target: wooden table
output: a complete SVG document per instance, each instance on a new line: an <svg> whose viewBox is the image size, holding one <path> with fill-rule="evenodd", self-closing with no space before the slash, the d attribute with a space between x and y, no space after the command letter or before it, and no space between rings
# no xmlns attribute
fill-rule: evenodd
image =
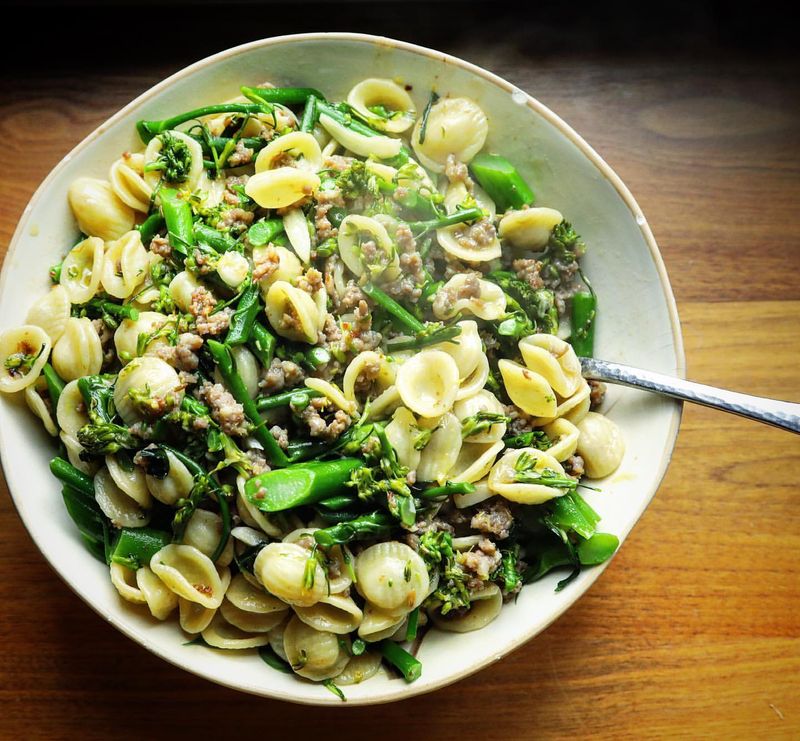
<svg viewBox="0 0 800 741"><path fill-rule="evenodd" d="M173 668L115 632L55 578L28 537L5 492L0 495L0 736L8 739L36 736L99 738L174 736L193 728L209 738L250 737L253 732L277 738L313 728L320 738L545 738L593 734L604 736L724 735L798 739L800 729L800 437L693 406L686 411L674 458L661 490L618 556L590 592L544 634L488 670L432 695L378 709L312 709L259 699L224 689ZM800 190L800 128L797 65L734 56L705 60L644 56L535 58L513 44L483 46L462 37L439 45L506 76L561 114L606 158L636 195L661 246L679 305L690 377L700 381L800 402L800 252L796 224ZM3 80L0 165L0 244L6 246L22 209L39 182L73 145L125 102L183 64L181 60L154 65L142 53L134 64L117 59L104 70L75 68L22 71Z"/></svg>

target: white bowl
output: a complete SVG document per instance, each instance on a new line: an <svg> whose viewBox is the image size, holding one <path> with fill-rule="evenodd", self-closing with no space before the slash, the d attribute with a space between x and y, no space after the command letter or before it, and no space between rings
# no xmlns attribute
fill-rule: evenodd
<svg viewBox="0 0 800 741"><path fill-rule="evenodd" d="M664 265L642 212L618 176L578 135L545 106L488 71L442 53L389 39L356 34L334 33L278 37L250 43L202 60L153 87L104 123L64 158L37 190L23 214L9 248L0 280L0 314L3 328L23 322L32 299L48 290L48 266L62 258L77 230L65 199L69 182L81 175L106 177L110 163L124 151L141 147L133 125L140 118L156 119L235 96L240 84L273 83L316 87L333 98L343 98L351 86L364 76L399 77L413 86L412 96L421 111L434 84L438 92L470 96L479 102L491 121L488 147L509 157L533 186L539 203L560 209L590 246L584 265L599 295L597 356L682 377L684 362L678 317ZM4 398L0 406L0 455L15 506L38 547L63 580L102 617L149 650L176 665L218 683L256 694L310 704L341 704L326 688L279 673L265 665L254 652L223 652L200 646L187 646L175 620L160 624L117 596L105 567L90 556L64 509L58 485L46 466L55 448L20 400ZM599 576L603 567L587 569L561 593L554 592L555 574L523 589L517 601L504 607L498 619L481 631L466 634L428 633L421 647L422 677L411 685L385 674L346 689L349 705L385 702L406 698L447 685L499 659L540 632L575 602ZM668 466L679 424L679 404L631 390L611 389L605 407L624 433L628 450L620 471L587 498L602 516L601 529L624 539L650 502Z"/></svg>

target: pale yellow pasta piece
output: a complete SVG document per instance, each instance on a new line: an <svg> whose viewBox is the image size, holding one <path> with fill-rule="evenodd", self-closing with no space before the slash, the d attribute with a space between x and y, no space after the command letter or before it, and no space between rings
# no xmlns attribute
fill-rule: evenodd
<svg viewBox="0 0 800 741"><path fill-rule="evenodd" d="M222 520L220 516L207 510L197 509L193 514L186 526L183 541L186 545L192 546L210 558L214 554L222 535ZM229 536L221 555L216 561L216 565L221 567L229 565L233 559L233 541Z"/></svg>
<svg viewBox="0 0 800 741"><path fill-rule="evenodd" d="M240 573L234 576L226 593L226 599L240 610L256 614L268 614L283 613L287 608L287 603L268 593L262 588L252 584Z"/></svg>
<svg viewBox="0 0 800 741"><path fill-rule="evenodd" d="M562 397L570 397L578 390L583 380L580 363L571 345L554 335L548 334L534 334L522 339L519 343L519 348L525 365L545 378L555 392Z"/></svg>
<svg viewBox="0 0 800 741"><path fill-rule="evenodd" d="M148 566L143 566L136 571L136 582L145 599L151 614L158 620L166 620L169 616L178 606L178 596L159 579Z"/></svg>
<svg viewBox="0 0 800 741"><path fill-rule="evenodd" d="M454 404L459 384L459 370L452 356L440 350L428 349L420 352L402 364L397 372L396 385L404 405L422 417L431 418L437 417L449 411Z"/></svg>
<svg viewBox="0 0 800 741"><path fill-rule="evenodd" d="M61 284L51 287L49 292L35 302L29 311L26 320L26 324L31 324L42 328L48 335L52 343L56 342L63 333L70 315L71 303L68 292Z"/></svg>
<svg viewBox="0 0 800 741"><path fill-rule="evenodd" d="M403 543L395 541L385 541L366 548L356 557L356 586L360 594L371 603L380 609L395 613L402 611L409 612L419 605L428 593L429 581L427 569L423 560L413 549Z"/></svg>
<svg viewBox="0 0 800 741"><path fill-rule="evenodd" d="M485 477L489 472L497 456L504 447L502 440L492 443L463 443L459 451L458 457L448 474L447 480L454 483L465 482L469 483L477 481Z"/></svg>
<svg viewBox="0 0 800 741"><path fill-rule="evenodd" d="M151 204L152 190L143 177L144 159L144 153L126 153L112 164L109 174L109 178L112 189L118 198L131 208L142 213L148 213Z"/></svg>
<svg viewBox="0 0 800 741"><path fill-rule="evenodd" d="M262 171L250 177L245 186L245 193L263 208L285 208L311 195L319 188L320 178L314 173L294 167L280 167L276 169Z"/></svg>
<svg viewBox="0 0 800 741"><path fill-rule="evenodd" d="M175 304L181 311L185 313L189 312L192 302L192 295L197 289L201 287L196 278L188 271L181 271L175 275L168 288L170 296Z"/></svg>
<svg viewBox="0 0 800 741"><path fill-rule="evenodd" d="M524 483L517 481L518 473L515 467L520 456L527 455L533 460L533 473L540 472L547 470L564 477L564 469L556 459L547 453L533 448L523 448L507 451L494 466L489 474L488 483L490 490L506 499L523 504L540 504L551 499L562 496L566 493L566 489L532 483Z"/></svg>
<svg viewBox="0 0 800 741"><path fill-rule="evenodd" d="M284 281L275 281L269 288L266 299L266 312L268 320L275 331L281 336L294 341L316 344L318 337L319 312L316 305L310 295L305 291L295 287Z"/></svg>
<svg viewBox="0 0 800 741"><path fill-rule="evenodd" d="M105 248L103 240L97 237L89 237L72 248L63 261L60 277L60 284L66 291L70 302L74 304L84 304L94 297L99 288L102 275L105 252Z"/></svg>
<svg viewBox="0 0 800 741"><path fill-rule="evenodd" d="M555 209L544 207L534 207L521 210L511 210L504 215L499 224L499 236L515 248L537 251L544 249L554 228L564 220L561 213Z"/></svg>
<svg viewBox="0 0 800 741"><path fill-rule="evenodd" d="M43 400L48 397L47 383L41 373L36 381L24 389L24 397L27 405L34 415L40 419L47 433L54 437L58 437L58 432L50 406Z"/></svg>
<svg viewBox="0 0 800 741"><path fill-rule="evenodd" d="M73 380L66 384L59 397L56 409L56 418L59 426L63 432L70 436L75 437L79 429L90 422L87 412L84 399L78 387L77 380Z"/></svg>
<svg viewBox="0 0 800 741"><path fill-rule="evenodd" d="M97 237L105 241L116 240L134 227L134 210L124 203L115 193L108 181L87 177L81 177L72 182L68 190L68 200L81 232L91 237Z"/></svg>
<svg viewBox="0 0 800 741"><path fill-rule="evenodd" d="M204 641L212 647L227 650L238 650L249 649L267 645L269 639L267 633L253 634L245 632L227 622L221 613L221 608L213 617L210 623L201 633Z"/></svg>
<svg viewBox="0 0 800 741"><path fill-rule="evenodd" d="M224 594L223 581L211 560L193 546L172 544L164 547L154 554L150 562L150 569L178 596L208 608L216 608L221 605Z"/></svg>
<svg viewBox="0 0 800 741"><path fill-rule="evenodd" d="M292 132L274 139L258 153L255 163L255 172L259 173L289 164L294 167L314 173L322 169L322 153L319 144L312 134L301 132Z"/></svg>
<svg viewBox="0 0 800 741"><path fill-rule="evenodd" d="M119 489L130 497L145 510L152 505L152 499L146 483L145 474L139 466L125 464L115 455L105 455L105 464L112 479Z"/></svg>
<svg viewBox="0 0 800 741"><path fill-rule="evenodd" d="M490 413L504 415L506 410L496 397L489 391L485 389L478 391L475 395L455 402L453 412L463 426L465 420L480 413ZM493 443L503 439L506 433L507 425L504 421L494 424L487 429L469 436L465 438L465 442L474 443Z"/></svg>
<svg viewBox="0 0 800 741"><path fill-rule="evenodd" d="M381 655L377 652L371 651L367 651L359 655L351 657L344 669L336 678L336 684L339 686L345 686L358 684L374 676L380 670L382 663Z"/></svg>
<svg viewBox="0 0 800 741"><path fill-rule="evenodd" d="M179 622L182 629L186 632L192 634L200 633L207 628L216 613L218 608L207 608L197 603L178 597L179 609Z"/></svg>
<svg viewBox="0 0 800 741"><path fill-rule="evenodd" d="M406 407L400 407L394 413L391 421L385 428L385 433L388 440L395 452L399 463L413 471L417 469L422 453L414 447L415 438L419 431L415 417Z"/></svg>
<svg viewBox="0 0 800 741"><path fill-rule="evenodd" d="M577 446L577 453L583 458L586 476L593 479L603 478L613 473L620 465L624 456L625 448L624 442L621 432L616 424L606 416L593 412L589 412L576 424L579 435Z"/></svg>
<svg viewBox="0 0 800 741"><path fill-rule="evenodd" d="M42 328L34 325L25 325L0 331L0 392L11 393L21 390L35 383L48 359L51 347L50 338Z"/></svg>
<svg viewBox="0 0 800 741"><path fill-rule="evenodd" d="M68 320L63 334L55 344L53 348L51 362L58 375L65 381L70 381L84 376L97 374L101 369L103 361L103 350L99 336L90 319L73 317Z"/></svg>
<svg viewBox="0 0 800 741"><path fill-rule="evenodd" d="M383 78L366 78L353 87L348 94L347 101L351 107L361 115L369 124L373 128L395 134L404 132L413 125L416 114L414 103L406 90L392 80ZM379 116L370 109L376 106L381 106L390 113L388 118Z"/></svg>
<svg viewBox="0 0 800 741"><path fill-rule="evenodd" d="M217 263L217 273L224 283L232 288L236 288L242 284L247 278L250 270L250 265L246 257L240 253L230 249L228 252L224 253Z"/></svg>
<svg viewBox="0 0 800 741"><path fill-rule="evenodd" d="M165 347L168 343L164 334L156 332L171 320L163 313L148 311L141 311L137 320L123 319L114 334L115 349L119 358L125 363L137 356L140 335L147 337L154 336L151 340L144 345L144 355L155 355L160 347Z"/></svg>
<svg viewBox="0 0 800 741"><path fill-rule="evenodd" d="M308 222L301 208L291 208L283 215L283 224L286 235L294 251L303 263L308 263L311 255L311 235Z"/></svg>
<svg viewBox="0 0 800 741"><path fill-rule="evenodd" d="M267 633L281 623L289 610L289 606L284 603L284 610L280 612L266 613L258 613L241 610L226 598L220 607L220 613L229 624L247 633Z"/></svg>
<svg viewBox="0 0 800 741"><path fill-rule="evenodd" d="M368 387L367 397L375 397L393 385L395 380L397 367L395 363L390 363L383 354L370 350L358 353L348 365L345 371L342 383L342 390L345 398L351 401L357 401L356 387L359 382Z"/></svg>
<svg viewBox="0 0 800 741"><path fill-rule="evenodd" d="M134 528L147 526L151 515L116 485L108 471L104 469L94 475L94 493L97 504L115 527L125 527Z"/></svg>
<svg viewBox="0 0 800 741"><path fill-rule="evenodd" d="M389 637L407 620L407 612L401 612L397 614L391 614L380 610L370 603L366 602L363 613L363 618L358 629L358 636L368 642L376 642Z"/></svg>
<svg viewBox="0 0 800 741"><path fill-rule="evenodd" d="M175 370L164 361L155 357L146 356L134 359L123 368L118 375L114 390L114 403L118 413L126 424L130 425L148 418L159 417L179 406L184 394L184 385Z"/></svg>
<svg viewBox="0 0 800 741"><path fill-rule="evenodd" d="M325 631L341 635L347 634L357 629L363 618L362 610L358 607L351 597L342 595L332 594L314 605L307 607L295 606L294 611L298 618L311 627L319 631Z"/></svg>
<svg viewBox="0 0 800 741"><path fill-rule="evenodd" d="M443 172L448 155L452 154L458 161L467 163L482 149L488 134L488 121L485 114L477 103L467 98L442 98L430 108L427 118L424 141L420 141L423 120L419 119L412 133L411 142L414 150L422 165L431 171L439 173Z"/></svg>
<svg viewBox="0 0 800 741"><path fill-rule="evenodd" d="M384 224L376 218L355 214L349 214L342 221L338 231L337 241L340 257L348 269L357 277L367 273L371 279L380 276L389 281L399 276L399 261L396 250ZM365 249L366 244L374 248L369 251Z"/></svg>
<svg viewBox="0 0 800 741"><path fill-rule="evenodd" d="M477 393L484 388L488 379L490 370L488 359L483 352L475 369L467 378L462 381L456 394L456 400L458 401L469 398Z"/></svg>
<svg viewBox="0 0 800 741"><path fill-rule="evenodd" d="M555 410L550 416L538 417L534 418L533 422L535 426L543 426L548 424L555 419L564 418L576 425L589 411L591 402L590 397L591 390L588 384L585 380L581 379L578 390L571 396L565 399L557 399L557 404Z"/></svg>
<svg viewBox="0 0 800 741"><path fill-rule="evenodd" d="M136 571L118 563L112 562L110 565L110 577L113 585L121 597L127 601L137 604L145 604L147 600L137 583L136 575Z"/></svg>
<svg viewBox="0 0 800 741"><path fill-rule="evenodd" d="M468 508L487 500L496 495L489 489L488 480L484 480L474 482L475 491L470 493L453 495L453 501L457 509Z"/></svg>
<svg viewBox="0 0 800 741"><path fill-rule="evenodd" d="M329 134L347 150L361 157L375 157L379 159L389 159L399 154L402 147L402 140L387 136L367 136L354 131L335 120L326 114L322 114L319 119L320 124Z"/></svg>
<svg viewBox="0 0 800 741"><path fill-rule="evenodd" d="M327 590L324 570L318 562L313 565L311 584L305 577L310 555L309 551L294 543L283 542L267 544L259 553L254 562L254 574L270 593L290 604L304 606L313 605L325 596Z"/></svg>
<svg viewBox="0 0 800 741"><path fill-rule="evenodd" d="M66 451L69 462L79 470L89 476L94 476L100 468L100 463L92 459L84 461L80 456L85 452L83 448L75 437L64 432L60 432L59 437Z"/></svg>
<svg viewBox="0 0 800 741"><path fill-rule="evenodd" d="M193 485L193 477L184 464L176 458L174 454L170 451L166 453L169 466L167 476L163 478L157 478L149 474L145 474L145 480L149 491L154 498L163 503L171 506L175 504L178 499L188 497Z"/></svg>
<svg viewBox="0 0 800 741"><path fill-rule="evenodd" d="M548 453L560 462L565 461L575 453L578 444L579 436L579 429L567 419L561 418L555 420L551 423L543 428L545 432L553 443L547 450Z"/></svg>
<svg viewBox="0 0 800 741"><path fill-rule="evenodd" d="M506 391L513 403L527 414L540 417L555 417L557 405L556 396L546 379L538 373L507 359L501 359L498 364Z"/></svg>
<svg viewBox="0 0 800 741"><path fill-rule="evenodd" d="M435 230L437 241L442 249L454 257L472 263L486 262L499 258L502 252L502 248L492 221L492 216L479 219L472 224L461 223ZM466 199L475 197L475 202L482 207L475 196L469 193L463 181L449 185L445 198L445 205L448 214L452 214L461 209ZM491 214L495 206L482 190L480 195L487 203L487 210Z"/></svg>
<svg viewBox="0 0 800 741"><path fill-rule="evenodd" d="M438 319L447 320L458 314L471 314L485 320L497 320L506 313L506 296L500 287L494 283L462 273L457 273L438 292L432 307L433 312ZM475 280L477 293L469 289L469 284Z"/></svg>
<svg viewBox="0 0 800 741"><path fill-rule="evenodd" d="M456 323L462 332L452 341L448 341L431 346L431 349L441 350L452 356L459 370L459 377L461 381L469 377L479 365L484 352L477 324L474 320L465 320Z"/></svg>
<svg viewBox="0 0 800 741"><path fill-rule="evenodd" d="M500 613L503 603L502 595L499 588L496 584L489 584L480 591L470 595L470 609L465 613L442 615L439 610L431 610L430 615L435 625L442 630L460 633L469 632L481 629L493 621Z"/></svg>
<svg viewBox="0 0 800 741"><path fill-rule="evenodd" d="M444 484L458 457L462 443L460 422L453 414L448 412L440 418L428 420L421 419L419 423L421 427L433 429L429 442L422 451L420 461L417 467L417 478L421 481L434 481Z"/></svg>
<svg viewBox="0 0 800 741"><path fill-rule="evenodd" d="M323 632L311 628L295 616L289 622L283 634L283 643L287 659L293 670L299 675L312 680L319 681L334 677L340 673L349 661L349 640L327 631Z"/></svg>

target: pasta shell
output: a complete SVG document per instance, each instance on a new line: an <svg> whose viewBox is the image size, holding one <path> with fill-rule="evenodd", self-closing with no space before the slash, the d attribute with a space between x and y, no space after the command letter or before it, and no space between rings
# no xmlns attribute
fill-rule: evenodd
<svg viewBox="0 0 800 741"><path fill-rule="evenodd" d="M196 509L186 526L183 540L184 544L192 546L210 558L218 546L222 533L222 520L220 516L207 510ZM219 566L228 566L233 559L233 541L228 537L225 548L215 564Z"/></svg>
<svg viewBox="0 0 800 741"><path fill-rule="evenodd" d="M116 195L108 181L87 177L81 177L72 182L68 191L68 200L81 232L91 237L97 237L104 241L116 240L133 228L135 216L133 210Z"/></svg>
<svg viewBox="0 0 800 741"><path fill-rule="evenodd" d="M281 336L294 341L316 344L318 337L318 329L319 315L317 307L311 297L307 292L295 287L284 281L276 281L270 286L266 300L266 313L270 323L275 331Z"/></svg>
<svg viewBox="0 0 800 741"><path fill-rule="evenodd" d="M147 488L144 471L138 466L132 465L128 466L123 464L117 456L108 454L105 458L106 467L116 486L143 508L148 509L152 504L151 494Z"/></svg>
<svg viewBox="0 0 800 741"><path fill-rule="evenodd" d="M481 359L484 355L482 343L477 324L474 320L464 320L455 324L462 329L455 341L448 341L434 345L430 348L444 351L454 359L459 371L459 377L462 381L470 376L480 364Z"/></svg>
<svg viewBox="0 0 800 741"><path fill-rule="evenodd" d="M474 395L484 388L488 379L490 370L488 360L486 356L482 354L476 368L470 375L470 376L462 381L457 392L456 397L457 401L468 398Z"/></svg>
<svg viewBox="0 0 800 741"><path fill-rule="evenodd" d="M153 572L149 567L143 566L136 571L136 582L145 599L151 614L158 620L166 620L169 616L178 606L178 596L165 585Z"/></svg>
<svg viewBox="0 0 800 741"><path fill-rule="evenodd" d="M226 593L226 598L241 611L262 615L282 613L287 609L287 603L269 594L261 588L253 585L240 573L234 576Z"/></svg>
<svg viewBox="0 0 800 741"><path fill-rule="evenodd" d="M267 633L275 627L282 621L289 610L289 606L284 603L284 610L280 612L266 613L257 613L241 610L225 598L220 608L220 613L229 624L247 633Z"/></svg>
<svg viewBox="0 0 800 741"><path fill-rule="evenodd" d="M309 229L309 224L301 208L292 208L285 213L283 217L283 223L285 232L292 247L299 258L304 263L308 263L311 255L311 235Z"/></svg>
<svg viewBox="0 0 800 741"><path fill-rule="evenodd" d="M285 247L271 245L264 247L258 247L253 250L253 260L256 265L268 260L275 262L275 269L268 273L259 283L262 293L265 298L271 285L278 281L292 282L303 274L303 268L297 256Z"/></svg>
<svg viewBox="0 0 800 741"><path fill-rule="evenodd" d="M178 596L208 608L220 607L224 594L222 579L210 559L192 546L171 544L164 547L154 554L150 563L150 569Z"/></svg>
<svg viewBox="0 0 800 741"><path fill-rule="evenodd" d="M311 553L301 546L294 543L269 543L259 553L254 562L254 573L266 589L275 596L293 605L310 606L320 601L327 592L326 575L318 561L311 566L312 579L306 579L306 571Z"/></svg>
<svg viewBox="0 0 800 741"><path fill-rule="evenodd" d="M468 418L481 412L501 414L505 413L504 407L490 391L484 389L469 398L457 401L452 411L462 424ZM465 442L474 443L493 443L503 439L508 425L504 422L494 424L488 429L465 438Z"/></svg>
<svg viewBox="0 0 800 741"><path fill-rule="evenodd" d="M189 497L194 482L193 477L184 464L175 457L171 452L166 452L169 468L166 478L157 478L148 474L145 475L145 481L148 489L152 496L160 502L170 506L174 505L178 499Z"/></svg>
<svg viewBox="0 0 800 741"><path fill-rule="evenodd" d="M389 159L399 154L402 148L402 140L386 136L367 136L354 131L335 120L326 114L322 114L319 119L319 123L327 132L347 150L361 157L375 157L379 159Z"/></svg>
<svg viewBox="0 0 800 741"><path fill-rule="evenodd" d="M40 375L35 382L24 389L24 397L27 405L34 415L40 419L47 433L54 437L58 437L58 430L54 421L50 406L45 402L43 395L47 395L47 385L43 377Z"/></svg>
<svg viewBox="0 0 800 741"><path fill-rule="evenodd" d="M242 488L238 488L238 481L243 480L242 477L237 477L237 511L242 521L254 528L257 528L274 538L280 538L283 534L281 528L267 515L251 504L247 498L242 493Z"/></svg>
<svg viewBox="0 0 800 741"><path fill-rule="evenodd" d="M102 271L102 284L105 291L116 298L125 299L131 296L135 290L146 278L149 264L147 252L142 244L140 232L133 230L118 240L108 243L104 259Z"/></svg>
<svg viewBox="0 0 800 741"><path fill-rule="evenodd" d="M90 319L85 318L70 318L67 322L64 332L53 348L51 361L54 368L60 377L66 381L77 379L83 376L96 374L100 372L103 361L103 351L100 339Z"/></svg>
<svg viewBox="0 0 800 741"><path fill-rule="evenodd" d="M60 284L52 287L50 291L35 302L29 311L25 323L41 327L50 338L51 342L55 343L63 333L70 315L71 305L68 291Z"/></svg>
<svg viewBox="0 0 800 741"><path fill-rule="evenodd" d="M578 391L583 379L580 363L571 345L554 335L546 334L533 334L519 341L519 348L525 365L530 369L535 371L545 378L555 392L562 397L569 397Z"/></svg>
<svg viewBox="0 0 800 741"><path fill-rule="evenodd" d="M536 251L542 250L547 244L554 228L564 220L561 213L555 209L543 207L534 207L521 210L511 210L504 215L499 224L499 236L515 248Z"/></svg>
<svg viewBox="0 0 800 741"><path fill-rule="evenodd" d="M227 622L223 617L220 610L213 617L210 623L201 633L204 641L211 646L221 649L230 650L240 650L254 648L267 645L269 639L266 633L254 635L243 631Z"/></svg>
<svg viewBox="0 0 800 741"><path fill-rule="evenodd" d="M412 99L405 89L390 79L376 78L368 78L360 82L352 88L347 97L348 104L366 120L372 128L396 134L405 131L413 125L416 113ZM372 109L378 105L391 112L388 118L376 114Z"/></svg>
<svg viewBox="0 0 800 741"><path fill-rule="evenodd" d="M145 419L162 416L180 405L184 392L184 387L175 370L161 359L154 357L135 358L123 368L118 375L114 390L114 403L118 413L127 426Z"/></svg>
<svg viewBox="0 0 800 741"><path fill-rule="evenodd" d="M451 413L447 413L437 420L421 420L419 425L429 427L434 429L429 441L421 453L420 461L417 467L417 479L421 481L434 481L444 484L458 457L462 443L461 430L461 425L457 418Z"/></svg>
<svg viewBox="0 0 800 741"><path fill-rule="evenodd" d="M245 186L245 193L263 208L285 208L313 194L319 188L320 180L316 174L294 167L280 167L275 169L259 172L249 178Z"/></svg>
<svg viewBox="0 0 800 741"><path fill-rule="evenodd" d="M336 408L340 409L353 416L357 411L357 407L356 403L346 398L341 390L334 384L328 381L321 379L312 377L305 380L305 386L308 388L318 392L332 403Z"/></svg>
<svg viewBox="0 0 800 741"><path fill-rule="evenodd" d="M382 275L390 281L399 275L399 260L394 246L385 226L376 218L355 214L349 214L342 221L339 227L337 239L339 254L346 267L356 276L360 276L366 272L372 278Z"/></svg>
<svg viewBox="0 0 800 741"><path fill-rule="evenodd" d="M406 407L400 407L395 412L390 423L385 428L386 437L394 450L401 465L408 467L411 471L416 470L422 453L414 447L414 439L419 430L414 416Z"/></svg>
<svg viewBox="0 0 800 741"><path fill-rule="evenodd" d="M89 237L71 249L63 261L60 276L60 284L66 291L70 302L74 304L84 304L94 297L99 288L102 275L105 252L103 240L97 237Z"/></svg>
<svg viewBox="0 0 800 741"><path fill-rule="evenodd" d="M274 139L258 153L255 163L255 172L258 173L287 165L289 160L292 167L315 173L321 169L323 161L321 149L319 144L312 134L301 132L291 132Z"/></svg>
<svg viewBox="0 0 800 741"><path fill-rule="evenodd" d="M347 634L357 629L363 617L362 611L355 603L352 598L339 595L332 595L325 598L315 605L308 607L295 606L294 611L298 618L311 627L319 631L325 631L341 635Z"/></svg>
<svg viewBox="0 0 800 741"><path fill-rule="evenodd" d="M356 557L356 586L360 594L371 603L380 609L392 612L403 611L408 612L418 606L427 595L429 580L427 569L423 560L415 551L405 544L395 541L385 541L366 548Z"/></svg>
<svg viewBox="0 0 800 741"><path fill-rule="evenodd" d="M577 391L571 396L565 399L557 399L557 404L554 412L550 416L544 417L538 417L533 420L535 426L540 426L547 425L555 419L564 418L575 424L583 418L588 412L590 408L590 388L588 384L585 380L581 379L580 385Z"/></svg>
<svg viewBox="0 0 800 741"><path fill-rule="evenodd" d="M459 370L453 358L441 350L427 349L415 355L400 366L397 372L396 384L404 405L422 417L432 418L441 416L450 410L454 404L459 384Z"/></svg>
<svg viewBox="0 0 800 741"><path fill-rule="evenodd" d="M394 383L396 372L396 365L389 362L385 356L374 351L370 350L361 352L349 363L343 378L342 387L345 398L352 401L356 401L356 385L360 381L368 386L367 396L374 396L390 387Z"/></svg>
<svg viewBox="0 0 800 741"><path fill-rule="evenodd" d="M513 403L527 414L534 416L547 417L555 417L557 405L555 394L545 378L538 373L506 359L501 359L498 363L498 367L502 376L505 389Z"/></svg>
<svg viewBox="0 0 800 741"><path fill-rule="evenodd" d="M92 459L87 461L82 460L81 455L85 451L76 438L62 431L59 435L61 441L66 451L69 462L79 470L89 476L94 476L100 467L100 463L96 460Z"/></svg>
<svg viewBox="0 0 800 741"><path fill-rule="evenodd" d="M110 184L116 196L130 208L143 213L149 213L152 194L152 190L143 177L144 154L140 153L134 154L126 153L112 164L109 174Z"/></svg>
<svg viewBox="0 0 800 741"><path fill-rule="evenodd" d="M182 629L186 632L192 634L200 633L208 627L216 613L217 609L204 607L197 603L178 597L179 611L179 622Z"/></svg>
<svg viewBox="0 0 800 741"><path fill-rule="evenodd" d="M583 458L586 476L593 479L603 478L613 473L620 465L624 456L625 448L623 437L617 425L604 415L589 411L576 425L579 433L577 444L577 453Z"/></svg>
<svg viewBox="0 0 800 741"><path fill-rule="evenodd" d="M192 274L187 271L180 271L171 281L169 287L169 294L175 304L182 312L186 313L190 311L194 291L201 287L200 284Z"/></svg>
<svg viewBox="0 0 800 741"><path fill-rule="evenodd" d="M150 140L144 154L144 180L149 187L154 190L163 182L170 182L164 180L164 173L158 169L147 171L147 167L157 162L164 144L163 140L166 135L179 140L188 147L191 160L186 180L179 181L174 184L185 190L192 191L196 188L204 171L202 149L199 142L186 134L175 130L171 130Z"/></svg>
<svg viewBox="0 0 800 741"><path fill-rule="evenodd" d="M98 472L94 477L94 491L95 499L100 508L109 519L115 527L125 527L134 528L147 526L151 515L142 509L138 503L126 494L115 484L108 471L104 469Z"/></svg>
<svg viewBox="0 0 800 741"><path fill-rule="evenodd" d="M580 433L577 427L566 419L555 419L552 423L544 427L544 431L553 443L547 452L557 460L563 462L573 455L576 451Z"/></svg>
<svg viewBox="0 0 800 741"><path fill-rule="evenodd" d="M223 282L231 288L236 288L242 284L247 278L250 270L250 264L246 257L240 253L233 250L230 250L222 255L217 264L217 273Z"/></svg>
<svg viewBox="0 0 800 741"><path fill-rule="evenodd" d="M138 585L136 577L136 571L118 563L112 562L110 565L110 577L113 585L121 597L127 601L137 604L145 604L147 600Z"/></svg>
<svg viewBox="0 0 800 741"><path fill-rule="evenodd" d="M366 602L362 621L358 629L358 633L359 637L368 642L377 642L389 637L395 633L399 626L405 622L407 618L407 613L397 614L389 614L378 609L369 602Z"/></svg>
<svg viewBox="0 0 800 741"><path fill-rule="evenodd" d="M453 276L439 291L432 307L434 315L439 319L447 320L458 314L472 314L482 319L491 321L496 320L503 316L506 312L507 303L505 294L499 286L489 281L477 279L462 272ZM470 288L468 281L477 280L477 294Z"/></svg>
<svg viewBox="0 0 800 741"><path fill-rule="evenodd" d="M498 586L494 584L489 584L479 592L473 593L470 597L470 610L464 614L442 616L438 609L430 612L431 618L437 627L448 632L464 633L481 629L493 621L500 613L503 603L502 595Z"/></svg>
<svg viewBox="0 0 800 741"><path fill-rule="evenodd" d="M359 655L351 657L344 669L336 678L336 684L339 686L345 686L358 684L370 678L376 674L381 667L382 659L379 653L371 651L367 651Z"/></svg>
<svg viewBox="0 0 800 741"><path fill-rule="evenodd" d="M443 98L436 102L430 109L427 117L424 141L420 142L423 120L419 119L413 131L411 141L414 150L423 166L432 171L439 173L443 172L448 155L453 154L458 161L467 163L483 148L488 132L488 121L482 109L472 100L465 98Z"/></svg>
<svg viewBox="0 0 800 741"><path fill-rule="evenodd" d="M118 356L124 363L137 356L140 336L148 337L154 334L170 320L167 316L158 312L142 311L137 320L127 319L122 320L114 335L115 348ZM162 335L151 340L144 346L144 355L151 355L157 353L159 347L167 346L167 339Z"/></svg>
<svg viewBox="0 0 800 741"><path fill-rule="evenodd" d="M457 494L453 495L453 501L456 508L461 509L468 508L487 500L496 495L488 486L488 482L485 478L484 480L474 482L475 491L467 494Z"/></svg>
<svg viewBox="0 0 800 741"><path fill-rule="evenodd" d="M35 383L48 359L51 347L50 338L42 328L34 325L24 325L0 331L0 392L9 393L19 391Z"/></svg>
<svg viewBox="0 0 800 741"><path fill-rule="evenodd" d="M564 490L539 484L521 483L516 480L516 473L515 465L519 457L524 454L531 456L535 461L534 470L539 471L547 469L564 476L564 470L560 463L550 455L546 453L533 448L523 448L509 451L493 466L488 478L488 483L490 490L508 500L524 504L538 504L563 495Z"/></svg>
<svg viewBox="0 0 800 741"><path fill-rule="evenodd" d="M469 483L480 480L488 474L498 454L503 450L504 444L501 440L494 443L465 443L461 446L458 457L448 474L448 480L457 483L465 482Z"/></svg>
<svg viewBox="0 0 800 741"><path fill-rule="evenodd" d="M349 642L334 633L317 631L305 624L296 615L289 622L283 634L283 643L287 659L294 671L299 675L312 680L319 681L334 677L340 673L349 661L350 655L348 650Z"/></svg>

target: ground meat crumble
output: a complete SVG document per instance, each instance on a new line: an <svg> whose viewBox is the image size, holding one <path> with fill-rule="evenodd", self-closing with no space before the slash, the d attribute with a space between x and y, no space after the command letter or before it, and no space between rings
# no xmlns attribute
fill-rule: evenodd
<svg viewBox="0 0 800 741"><path fill-rule="evenodd" d="M237 402L227 389L221 383L212 384L207 381L196 389L195 393L197 397L208 405L212 417L220 426L223 432L231 436L245 436L248 431L243 406Z"/></svg>
<svg viewBox="0 0 800 741"><path fill-rule="evenodd" d="M499 499L485 503L473 516L470 523L472 529L496 536L500 540L508 538L514 519L511 511L507 504Z"/></svg>
<svg viewBox="0 0 800 741"><path fill-rule="evenodd" d="M352 420L348 414L340 409L336 410L331 421L327 422L321 413L327 411L331 401L323 397L312 398L308 404L298 415L299 420L308 426L310 436L328 441L336 440L350 425Z"/></svg>

